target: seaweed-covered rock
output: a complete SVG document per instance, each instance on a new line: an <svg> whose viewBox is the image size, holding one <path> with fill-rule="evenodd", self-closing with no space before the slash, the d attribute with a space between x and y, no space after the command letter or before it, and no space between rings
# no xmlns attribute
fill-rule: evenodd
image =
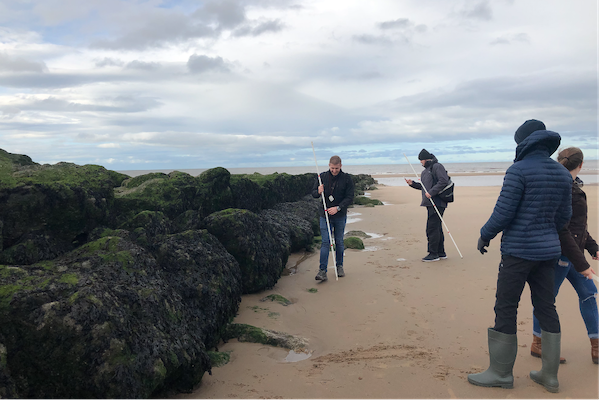
<svg viewBox="0 0 600 400"><path fill-rule="evenodd" d="M363 241L359 237L355 237L351 236L351 237L344 238L344 248L361 250L365 248Z"/></svg>
<svg viewBox="0 0 600 400"><path fill-rule="evenodd" d="M244 175L231 175L230 186L232 192L233 202L233 208L246 209L254 212L258 212L264 208L264 202L265 204L263 189L258 183L248 178Z"/></svg>
<svg viewBox="0 0 600 400"><path fill-rule="evenodd" d="M204 230L166 237L162 245L158 263L148 251L119 237L105 237L85 245L57 259L27 266L0 266L0 336L6 349L6 368L13 380L19 397L102 398L129 398L148 397L158 389L169 386L189 391L211 367L204 342L215 342L220 325L234 317L241 287L235 279L239 266L217 240Z"/></svg>
<svg viewBox="0 0 600 400"><path fill-rule="evenodd" d="M54 236L49 235L43 232L31 232L24 235L19 242L0 253L0 263L5 264L32 264L42 260L48 260L53 259L69 251L74 247L73 243L69 243Z"/></svg>
<svg viewBox="0 0 600 400"><path fill-rule="evenodd" d="M271 209L262 211L258 214L272 225L278 231L278 235L282 241L283 246L289 246L291 252L295 252L304 249L308 249L312 245L313 231L312 227L310 223L294 214L284 212Z"/></svg>
<svg viewBox="0 0 600 400"><path fill-rule="evenodd" d="M169 281L181 296L188 314L182 317L201 328L200 332L201 338L208 348L213 348L218 343L222 330L226 324L230 322L237 313L242 291L242 276L239 264L232 255L228 253L216 237L204 230L194 230L166 236L154 242L150 249L161 267L169 276Z"/></svg>
<svg viewBox="0 0 600 400"><path fill-rule="evenodd" d="M302 197L302 200L294 202L288 202L276 204L272 209L283 212L289 215L295 215L305 220L310 223L314 235L320 235L319 214L322 207L319 199L315 199L310 195Z"/></svg>
<svg viewBox="0 0 600 400"><path fill-rule="evenodd" d="M365 174L358 174L354 175L351 175L354 184L355 190L355 194L359 195L364 193L365 190L371 190L372 185L377 184L377 181L369 175Z"/></svg>
<svg viewBox="0 0 600 400"><path fill-rule="evenodd" d="M175 171L167 175L158 173L142 175L125 182L121 187L115 190L117 210L122 222L141 211L159 211L164 213L168 218L172 219L189 210L197 211L204 217L214 212L232 206L231 190L229 186L230 173L226 169L220 167L206 170L197 178L183 172Z"/></svg>
<svg viewBox="0 0 600 400"><path fill-rule="evenodd" d="M272 225L256 214L248 210L232 209L227 209L212 214L205 219L205 224L209 232L216 236L219 240L238 262L241 270L244 293L252 293L273 287L276 283L286 265L290 250L289 245L285 241L281 231L277 231Z"/></svg>
<svg viewBox="0 0 600 400"><path fill-rule="evenodd" d="M354 204L361 205L369 206L372 205L372 206L379 205L384 205L382 204L384 203L377 199L372 199L367 197L361 196L356 196L354 199Z"/></svg>
<svg viewBox="0 0 600 400"><path fill-rule="evenodd" d="M16 389L15 384L11 376L7 366L7 351L6 347L3 343L5 342L4 338L2 334L0 334L0 398L18 398Z"/></svg>
<svg viewBox="0 0 600 400"><path fill-rule="evenodd" d="M307 339L282 332L265 329L246 324L229 324L226 329L223 338L225 340L229 340L235 338L242 342L248 342L259 343L288 349L298 351L304 351L308 344Z"/></svg>
<svg viewBox="0 0 600 400"><path fill-rule="evenodd" d="M235 207L239 208L248 209L254 212L264 209L272 208L279 203L296 201L310 193L317 175L311 173L296 175L283 174L276 173L268 175L264 175L257 173L252 174L238 175L232 175L231 185Z"/></svg>
<svg viewBox="0 0 600 400"><path fill-rule="evenodd" d="M100 225L108 223L114 196L113 188L119 185L126 176L95 165L78 166L70 163L61 163L50 165L29 164L23 156L8 155L4 151L0 156L0 163L7 162L0 169L0 200L1 242L0 250L8 253L0 254L0 258L6 262L32 263L61 254L84 242L91 230ZM23 249L45 243L54 247L46 250L34 252L27 256L23 253ZM20 244L21 248L9 249ZM16 159L15 164L10 162Z"/></svg>
<svg viewBox="0 0 600 400"><path fill-rule="evenodd" d="M191 230L205 229L204 222L204 218L199 211L193 210L188 210L176 217L173 221L173 226L174 232L181 232Z"/></svg>
<svg viewBox="0 0 600 400"><path fill-rule="evenodd" d="M344 234L344 237L350 237L352 236L362 238L371 238L372 236L362 231L354 230L353 231L349 231Z"/></svg>

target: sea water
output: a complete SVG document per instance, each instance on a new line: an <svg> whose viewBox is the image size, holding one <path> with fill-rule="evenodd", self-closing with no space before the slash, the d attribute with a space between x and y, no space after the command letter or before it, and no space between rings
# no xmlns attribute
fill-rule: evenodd
<svg viewBox="0 0 600 400"><path fill-rule="evenodd" d="M503 182L503 174L513 162L477 162L475 163L442 163L457 186L501 186ZM396 177L392 175L402 175L412 179L414 176L413 167L418 175L422 170L421 163L417 162L411 165L405 164L353 165L343 165L342 170L346 173L376 175L378 183L390 186L399 186L406 185L403 177ZM265 175L275 173L285 173L293 175L316 172L315 166L288 166L284 167L263 167L227 168L231 174L250 174L257 173ZM586 184L598 184L599 160L586 160L579 176ZM125 170L117 171L133 177L153 172L170 173L176 169L164 169L162 170ZM185 172L193 176L197 176L209 168L201 169L177 169L177 171ZM472 174L467 176L456 176L455 173ZM326 171L328 166L321 166L320 171Z"/></svg>

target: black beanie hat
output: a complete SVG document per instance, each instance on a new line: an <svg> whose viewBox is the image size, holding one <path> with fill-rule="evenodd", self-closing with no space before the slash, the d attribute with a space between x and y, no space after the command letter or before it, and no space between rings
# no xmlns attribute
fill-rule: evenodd
<svg viewBox="0 0 600 400"><path fill-rule="evenodd" d="M514 137L516 143L519 144L532 133L539 130L546 130L545 124L539 120L531 119L523 123L516 131Z"/></svg>
<svg viewBox="0 0 600 400"><path fill-rule="evenodd" d="M424 149L422 149L418 156L418 159L421 160L426 160L433 159L434 156L426 150Z"/></svg>

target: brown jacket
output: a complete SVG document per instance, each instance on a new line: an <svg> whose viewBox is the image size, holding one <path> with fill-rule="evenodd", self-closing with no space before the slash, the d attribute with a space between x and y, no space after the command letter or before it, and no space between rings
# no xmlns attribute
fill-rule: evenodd
<svg viewBox="0 0 600 400"><path fill-rule="evenodd" d="M562 254L568 258L574 265L575 269L580 273L590 267L584 255L584 250L587 250L592 256L596 256L599 246L587 231L587 198L585 193L580 186L582 182L577 177L572 186L572 206L573 212L570 222L559 233Z"/></svg>

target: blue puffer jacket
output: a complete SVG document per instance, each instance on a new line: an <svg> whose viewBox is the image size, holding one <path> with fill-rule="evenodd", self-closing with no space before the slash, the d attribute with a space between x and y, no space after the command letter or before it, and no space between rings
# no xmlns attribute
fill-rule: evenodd
<svg viewBox="0 0 600 400"><path fill-rule="evenodd" d="M561 138L558 133L543 130L534 132L517 146L515 162L506 172L501 192L491 216L480 232L482 239L489 242L502 230L501 253L529 260L540 261L560 258L561 248L558 231L568 223L572 215L571 196L572 177L565 167L548 157L559 147Z"/></svg>

